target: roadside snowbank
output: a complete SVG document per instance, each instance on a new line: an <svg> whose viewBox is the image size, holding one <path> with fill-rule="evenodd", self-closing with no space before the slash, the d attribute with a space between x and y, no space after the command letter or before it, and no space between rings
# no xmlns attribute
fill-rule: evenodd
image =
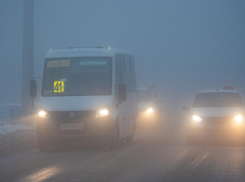
<svg viewBox="0 0 245 182"><path fill-rule="evenodd" d="M6 124L8 125L4 125L0 126L0 151L8 149L12 149L22 147L22 148L30 145L34 145L36 142L36 134L34 128L22 124L14 125Z"/></svg>
<svg viewBox="0 0 245 182"><path fill-rule="evenodd" d="M13 132L17 131L26 130L33 130L33 127L31 127L24 125L20 124L16 125L4 124L6 125L0 126L0 135L2 135Z"/></svg>

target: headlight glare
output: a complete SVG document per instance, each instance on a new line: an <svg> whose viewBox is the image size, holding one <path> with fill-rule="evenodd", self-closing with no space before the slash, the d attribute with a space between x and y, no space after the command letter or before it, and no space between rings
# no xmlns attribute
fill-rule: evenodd
<svg viewBox="0 0 245 182"><path fill-rule="evenodd" d="M97 112L96 117L102 117L110 115L109 114L109 110L105 108L101 108L103 109L99 109Z"/></svg>
<svg viewBox="0 0 245 182"><path fill-rule="evenodd" d="M238 125L239 124L242 123L243 119L242 115L236 115L234 118L234 119Z"/></svg>
<svg viewBox="0 0 245 182"><path fill-rule="evenodd" d="M48 118L48 113L46 111L42 110L40 110L38 114L40 116L38 117L44 118Z"/></svg>
<svg viewBox="0 0 245 182"><path fill-rule="evenodd" d="M192 118L192 120L199 122L203 121L202 120L202 118L196 115L193 115Z"/></svg>
<svg viewBox="0 0 245 182"><path fill-rule="evenodd" d="M153 109L152 108L148 108L146 111L147 114L149 114L153 112Z"/></svg>

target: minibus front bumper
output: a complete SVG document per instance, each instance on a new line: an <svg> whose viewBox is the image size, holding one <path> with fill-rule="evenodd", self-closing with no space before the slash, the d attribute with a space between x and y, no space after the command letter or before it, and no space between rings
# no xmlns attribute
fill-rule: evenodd
<svg viewBox="0 0 245 182"><path fill-rule="evenodd" d="M115 122L110 115L102 117L96 117L96 112L86 112L88 113L82 112L49 112L49 118L37 118L36 125L37 135L45 136L51 140L57 140L62 141L79 139L78 140L82 140L95 139L95 140L107 138L107 136L111 134L115 126ZM74 116L70 117L69 114L74 113Z"/></svg>

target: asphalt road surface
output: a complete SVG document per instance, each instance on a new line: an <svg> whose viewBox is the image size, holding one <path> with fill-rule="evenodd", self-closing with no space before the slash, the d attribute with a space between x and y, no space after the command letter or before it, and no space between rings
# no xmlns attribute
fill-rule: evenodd
<svg viewBox="0 0 245 182"><path fill-rule="evenodd" d="M139 129L132 144L125 144L114 150L109 150L105 148L99 149L94 149L84 146L68 146L51 149L46 153L41 153L36 149L31 149L8 154L4 154L0 155L0 182L20 181L35 182L47 181L64 182L94 182L98 181L111 182L126 182L130 181L143 182L154 182L183 181L190 182L194 181L203 182L212 181L219 182L229 181L233 182L240 181L245 181L245 148L243 143L236 139L222 140L202 140L196 145L186 145L185 134L183 126L176 125L149 130L143 129Z"/></svg>

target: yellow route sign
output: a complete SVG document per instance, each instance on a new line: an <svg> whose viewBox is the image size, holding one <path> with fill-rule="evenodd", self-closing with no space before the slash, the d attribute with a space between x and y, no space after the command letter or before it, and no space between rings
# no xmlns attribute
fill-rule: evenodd
<svg viewBox="0 0 245 182"><path fill-rule="evenodd" d="M64 92L64 81L54 81L54 93L59 93Z"/></svg>

